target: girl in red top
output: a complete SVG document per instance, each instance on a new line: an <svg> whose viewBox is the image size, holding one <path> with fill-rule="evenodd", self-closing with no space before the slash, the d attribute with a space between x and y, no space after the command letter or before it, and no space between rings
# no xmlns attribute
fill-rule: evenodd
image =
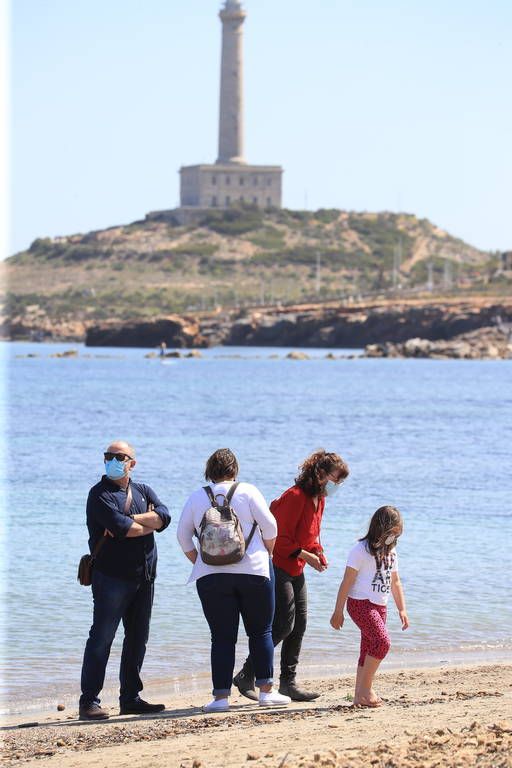
<svg viewBox="0 0 512 768"><path fill-rule="evenodd" d="M278 532L273 555L275 578L275 612L272 630L273 641L275 646L282 642L280 682L279 692L297 701L311 701L321 694L300 689L296 683L296 671L307 620L307 589L303 571L307 565L322 573L328 566L320 541L320 528L326 497L334 494L349 473L348 467L342 458L335 453L319 450L308 457L300 467L300 473L293 486L284 492L281 497L271 503L270 508L277 521ZM241 693L251 699L258 698L254 688L254 675L250 656L233 681Z"/></svg>

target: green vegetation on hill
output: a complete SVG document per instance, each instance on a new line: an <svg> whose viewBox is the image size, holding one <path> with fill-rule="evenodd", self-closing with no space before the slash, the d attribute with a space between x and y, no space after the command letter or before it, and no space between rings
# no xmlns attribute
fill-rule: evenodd
<svg viewBox="0 0 512 768"><path fill-rule="evenodd" d="M169 214L83 235L36 239L28 249L8 259L4 266L6 291L3 298L3 318L22 323L44 317L51 321L81 321L89 323L111 317L126 319L234 305L338 299L352 296L421 291L429 283L444 291L506 291L512 276L503 267L497 255L484 253L443 232L426 220L408 214L343 212L332 208L315 211L262 210L249 206L222 210L206 210L195 225L182 226Z"/></svg>

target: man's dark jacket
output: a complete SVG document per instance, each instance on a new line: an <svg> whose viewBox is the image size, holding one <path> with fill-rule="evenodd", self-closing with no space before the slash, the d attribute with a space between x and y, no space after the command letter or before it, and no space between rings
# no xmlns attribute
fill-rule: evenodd
<svg viewBox="0 0 512 768"><path fill-rule="evenodd" d="M104 475L98 483L92 487L89 493L86 512L89 535L89 546L91 553L99 539L103 537L106 528L114 537L107 536L94 564L97 570L113 577L132 580L152 580L156 577L157 551L154 534L126 539L127 532L134 521L128 516L147 512L149 503L154 504L154 510L162 520L163 526L158 533L169 525L171 518L167 507L161 503L154 491L147 485L130 481L132 492L132 502L129 512L125 513L124 509L127 496L127 492Z"/></svg>

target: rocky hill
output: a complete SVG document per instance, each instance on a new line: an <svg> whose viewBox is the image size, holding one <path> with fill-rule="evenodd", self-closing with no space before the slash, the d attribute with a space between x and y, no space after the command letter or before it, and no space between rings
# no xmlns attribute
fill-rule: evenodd
<svg viewBox="0 0 512 768"><path fill-rule="evenodd" d="M203 212L193 224L181 225L172 211L150 216L141 221L96 232L35 240L28 250L12 256L3 265L2 329L4 338L23 338L35 333L64 338L83 338L88 328L105 321L152 320L173 313L192 313L215 309L262 305L288 305L299 302L355 299L397 293L410 294L424 289L430 276L430 286L448 292L487 291L504 293L512 278L497 254L490 255L460 241L426 220L407 214L346 212L338 210L301 211L275 210L266 212L246 207L235 209Z"/></svg>

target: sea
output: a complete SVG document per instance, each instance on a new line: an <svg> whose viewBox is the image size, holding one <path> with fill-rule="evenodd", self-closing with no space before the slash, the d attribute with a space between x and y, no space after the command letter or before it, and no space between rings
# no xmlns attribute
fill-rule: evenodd
<svg viewBox="0 0 512 768"><path fill-rule="evenodd" d="M383 666L402 668L453 663L510 660L512 648L512 614L509 597L512 566L512 361L453 361L384 359L327 359L353 350L307 349L308 360L287 360L288 348L214 348L202 351L201 358L147 358L148 349L87 348L75 344L1 343L3 435L2 449L1 680L2 711L12 713L55 708L57 702L76 709L82 657L92 615L91 591L76 582L77 561L87 548L85 505L88 490L102 476L104 448L114 439L126 439L138 449L134 478L151 485L172 512L172 524L158 537L159 563L151 631L143 673L148 698L158 699L160 690L189 691L201 702L210 690L209 633L194 586L186 584L190 566L176 542L176 527L185 498L202 483L206 459L218 447L230 447L239 458L240 478L256 485L269 502L293 483L301 461L319 447L340 453L350 466L350 476L336 495L327 500L321 535L330 568L320 574L308 568L309 611L300 669L302 678L353 673L358 655L358 634L348 618L340 633L328 625L349 548L364 534L373 511L383 504L397 505L404 517L404 532L398 544L399 568L407 599L410 628L402 633L395 606L390 600L388 623L393 647ZM118 672L122 634L121 627L112 648L102 702L114 707L118 694ZM241 625L237 649L237 663L247 655L247 639ZM74 348L77 356L57 356Z"/></svg>

